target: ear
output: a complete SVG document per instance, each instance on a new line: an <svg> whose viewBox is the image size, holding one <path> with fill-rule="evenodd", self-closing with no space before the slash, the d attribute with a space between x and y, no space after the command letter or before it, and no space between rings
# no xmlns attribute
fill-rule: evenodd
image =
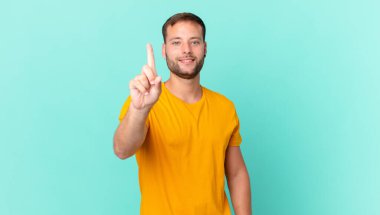
<svg viewBox="0 0 380 215"><path fill-rule="evenodd" d="M166 58L166 52L165 47L166 49L166 45L164 42L162 45L162 56L165 60Z"/></svg>
<svg viewBox="0 0 380 215"><path fill-rule="evenodd" d="M204 45L204 56L206 56L207 52L207 42L205 40Z"/></svg>

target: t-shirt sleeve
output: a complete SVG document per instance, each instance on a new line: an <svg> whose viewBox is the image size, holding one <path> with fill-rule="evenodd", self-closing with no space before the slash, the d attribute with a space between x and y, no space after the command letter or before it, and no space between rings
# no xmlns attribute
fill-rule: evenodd
<svg viewBox="0 0 380 215"><path fill-rule="evenodd" d="M124 104L125 105L123 105L119 115L119 122L121 122L123 120L127 113L131 102L131 98L129 95L127 99ZM147 127L149 127L149 114L147 118L145 125L146 124Z"/></svg>
<svg viewBox="0 0 380 215"><path fill-rule="evenodd" d="M239 119L237 115L236 111L235 109L234 116L234 120L235 126L232 133L228 146L240 146L242 142L242 138L240 134L240 124Z"/></svg>
<svg viewBox="0 0 380 215"><path fill-rule="evenodd" d="M122 108L119 115L119 122L121 122L125 116L127 112L131 101L131 97L129 96L122 107Z"/></svg>

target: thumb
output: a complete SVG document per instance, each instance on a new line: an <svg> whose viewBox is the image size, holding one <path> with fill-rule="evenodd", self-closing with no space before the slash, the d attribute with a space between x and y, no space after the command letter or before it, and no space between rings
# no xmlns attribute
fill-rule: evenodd
<svg viewBox="0 0 380 215"><path fill-rule="evenodd" d="M162 78L161 76L156 76L154 81L154 85L156 85L161 86L161 82Z"/></svg>
<svg viewBox="0 0 380 215"><path fill-rule="evenodd" d="M161 91L161 81L162 77L158 76L156 76L154 80L152 85L151 86L151 92L153 92L160 93Z"/></svg>

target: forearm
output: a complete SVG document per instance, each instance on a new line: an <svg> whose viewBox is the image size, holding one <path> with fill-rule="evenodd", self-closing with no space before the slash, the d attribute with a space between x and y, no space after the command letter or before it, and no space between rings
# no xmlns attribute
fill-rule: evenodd
<svg viewBox="0 0 380 215"><path fill-rule="evenodd" d="M114 151L117 156L122 159L125 159L133 155L137 150L144 142L147 131L146 122L150 109L150 108L139 110L134 108L131 104L126 115L119 125L115 133L114 138Z"/></svg>
<svg viewBox="0 0 380 215"><path fill-rule="evenodd" d="M228 185L232 202L234 209L236 215L251 215L252 213L251 200L251 193L249 177L247 170L244 168L243 170L239 171L236 175L232 176L229 178L227 178L228 182Z"/></svg>

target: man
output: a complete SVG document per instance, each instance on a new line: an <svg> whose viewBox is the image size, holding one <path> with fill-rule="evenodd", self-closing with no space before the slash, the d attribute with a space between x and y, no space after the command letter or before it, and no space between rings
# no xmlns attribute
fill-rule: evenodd
<svg viewBox="0 0 380 215"><path fill-rule="evenodd" d="M157 73L151 44L147 44L147 65L143 66L141 73L129 82L130 94L121 111L120 118L120 124L114 135L114 151L119 158L125 159L135 154L139 169L139 179L141 195L140 214L145 215L225 215L231 214L224 187L224 175L226 175L233 205L236 215L246 215L251 214L251 199L249 178L240 149L241 137L239 131L239 121L233 103L223 96L200 85L200 74L207 51L207 45L205 41L205 25L199 17L190 13L180 13L168 18L162 29L164 40L162 47L162 55L166 60L170 73L170 78L165 83L161 83L161 78Z"/></svg>

